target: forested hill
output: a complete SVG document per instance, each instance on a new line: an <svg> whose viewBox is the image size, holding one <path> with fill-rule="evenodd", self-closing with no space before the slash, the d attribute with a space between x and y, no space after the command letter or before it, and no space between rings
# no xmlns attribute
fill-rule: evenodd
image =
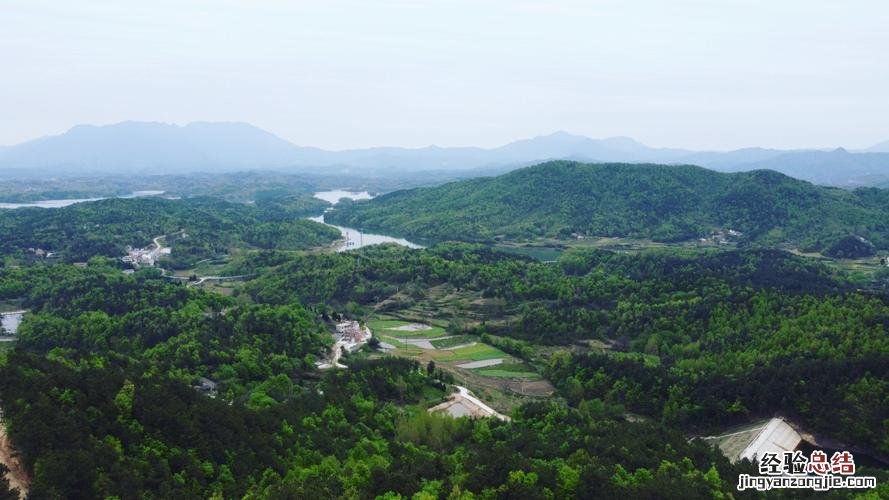
<svg viewBox="0 0 889 500"><path fill-rule="evenodd" d="M120 257L127 246L147 247L155 236L168 235L164 243L172 248L172 254L165 259L165 265L175 268L188 266L199 260L230 252L231 248L247 248L297 250L328 245L340 237L340 232L334 228L301 218L308 214L319 213L329 204L305 194L259 200L254 204L240 204L213 198L192 198L180 200L157 198L109 199L72 205L61 208L38 208L0 209L0 256L33 256L36 249L49 252L64 262L85 261L94 256Z"/></svg>
<svg viewBox="0 0 889 500"><path fill-rule="evenodd" d="M642 237L662 241L680 241L709 235L716 230L742 231L741 241L767 245L786 245L837 253L852 235L866 238L878 248L889 248L889 192L876 189L843 190L816 186L772 171L720 173L693 166L606 164L587 164L559 161L521 169L501 176L460 181L437 187L397 191L366 202L341 202L326 220L349 226L397 232L405 236L476 241L492 240L499 235L512 239L543 237L569 238L574 232L586 236Z"/></svg>

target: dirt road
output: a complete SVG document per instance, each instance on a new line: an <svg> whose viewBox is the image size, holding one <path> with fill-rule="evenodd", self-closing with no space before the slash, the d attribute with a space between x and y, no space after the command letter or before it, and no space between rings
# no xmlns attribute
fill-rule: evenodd
<svg viewBox="0 0 889 500"><path fill-rule="evenodd" d="M7 466L9 470L6 475L11 488L18 488L19 492L19 496L22 500L27 496L30 480L19 457L16 453L6 432L5 424L0 423L0 462Z"/></svg>

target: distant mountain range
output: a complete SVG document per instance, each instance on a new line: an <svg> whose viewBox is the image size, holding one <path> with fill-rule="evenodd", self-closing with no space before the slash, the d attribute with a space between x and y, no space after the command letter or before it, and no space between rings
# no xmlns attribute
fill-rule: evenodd
<svg viewBox="0 0 889 500"><path fill-rule="evenodd" d="M866 152L875 153L889 153L889 140L882 142L871 147L866 150Z"/></svg>
<svg viewBox="0 0 889 500"><path fill-rule="evenodd" d="M365 174L396 173L402 171L455 171L478 170L479 175L497 173L547 160L558 159L598 162L692 164L722 171L775 170L797 178L820 184L843 186L875 185L889 182L889 140L862 151L832 150L783 150L751 148L725 152L705 152L667 148L653 148L626 137L594 139L562 132L520 140L495 148L429 146L424 148L383 147L337 151L295 145L268 132L246 123L219 123L197 122L183 126L145 122L123 122L105 126L79 125L65 133L0 148L0 175L22 175L115 173L132 175L267 169L297 170L328 174L336 171Z"/></svg>

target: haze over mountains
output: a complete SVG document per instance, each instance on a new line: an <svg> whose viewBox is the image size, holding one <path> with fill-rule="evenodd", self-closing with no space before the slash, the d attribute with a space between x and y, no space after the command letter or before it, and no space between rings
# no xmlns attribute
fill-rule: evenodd
<svg viewBox="0 0 889 500"><path fill-rule="evenodd" d="M564 159L594 162L692 164L722 171L775 170L797 178L820 184L851 187L889 182L889 140L862 151L832 150L787 150L748 148L725 152L712 152L667 148L653 148L626 137L594 139L562 132L520 140L495 148L429 146L424 148L381 147L336 151L296 145L250 124L226 122L197 122L182 126L160 123L133 121L104 126L79 125L60 135L44 137L12 146L0 147L0 175L8 176L111 173L120 174L153 174L261 169L288 169L329 173L333 170L375 172L478 169L483 173L495 173L552 159Z"/></svg>

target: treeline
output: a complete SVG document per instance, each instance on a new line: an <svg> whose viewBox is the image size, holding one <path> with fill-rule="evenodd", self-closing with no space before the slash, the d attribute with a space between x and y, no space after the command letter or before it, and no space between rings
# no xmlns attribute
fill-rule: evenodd
<svg viewBox="0 0 889 500"><path fill-rule="evenodd" d="M845 279L827 267L785 252L766 250L715 252L696 252L654 251L633 255L596 250L575 250L567 252L553 265L496 251L486 246L450 243L441 244L419 252L392 245L373 246L357 252L316 254L295 256L276 253L251 254L235 262L230 270L239 273L258 273L260 277L247 283L244 289L255 302L284 303L295 298L305 304L322 307L348 304L371 305L400 294L423 296L432 287L445 284L456 289L472 291L482 297L503 299L510 306L503 314L524 319L509 334L544 343L566 343L578 338L615 337L627 333L607 325L605 315L617 313L623 301L656 315L659 302L699 304L702 300L719 301L727 295L741 295L756 290L770 289L788 293L824 295L852 289Z"/></svg>
<svg viewBox="0 0 889 500"><path fill-rule="evenodd" d="M826 251L851 234L865 238L879 249L889 249L889 191L870 188L851 191L816 186L772 171L760 171L726 174L691 166L588 164L560 161L521 169L497 177L465 180L436 187L398 191L368 201L340 203L328 216L328 220L342 225L386 231L410 237L444 240L489 241L502 237L510 239L569 238L573 235L646 238L667 242L709 237L713 231L741 231L737 239L743 244L762 246L788 245L811 251ZM854 257L874 251L866 246L841 246L835 256ZM848 254L850 249L867 253Z"/></svg>
<svg viewBox="0 0 889 500"><path fill-rule="evenodd" d="M0 211L0 255L28 256L38 249L49 252L65 262L85 261L96 255L115 257L122 256L127 246L148 247L155 236L170 235L165 244L173 248L166 264L172 267L188 267L198 260L228 253L235 247L294 250L327 245L341 236L336 229L301 218L309 213L319 213L327 202L302 196L273 197L252 205L233 203L211 198L194 198L182 200L170 200L159 198L111 199L72 205L58 209L24 208Z"/></svg>

